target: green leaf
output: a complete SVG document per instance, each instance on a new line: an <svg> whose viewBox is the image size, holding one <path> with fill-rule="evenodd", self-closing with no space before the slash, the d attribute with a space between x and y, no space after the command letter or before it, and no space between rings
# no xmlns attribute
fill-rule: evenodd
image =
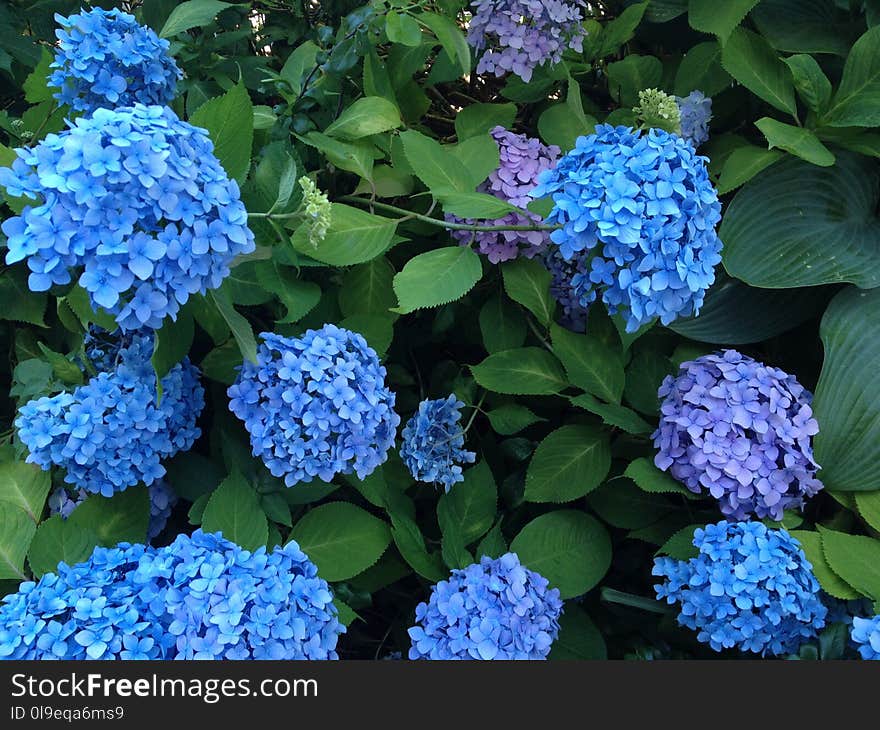
<svg viewBox="0 0 880 730"><path fill-rule="evenodd" d="M558 393L568 385L562 366L555 357L541 348L533 347L525 347L495 353L486 358L482 363L471 367L472 373L478 384L487 389L499 393L515 395L550 395Z"/></svg>
<svg viewBox="0 0 880 730"><path fill-rule="evenodd" d="M246 549L253 550L267 543L268 535L268 526L266 516L260 502L260 496L239 472L233 472L212 492L203 512L201 526L205 533L222 532L224 537Z"/></svg>
<svg viewBox="0 0 880 730"><path fill-rule="evenodd" d="M81 286L76 285L68 293L64 300L82 323L84 328L87 328L89 324L93 323L110 332L115 331L117 325L114 317L104 310L96 312L92 307L88 294Z"/></svg>
<svg viewBox="0 0 880 730"><path fill-rule="evenodd" d="M378 257L370 261L351 268L345 275L339 290L339 306L344 316L351 316L361 313L365 314L384 315L398 303L393 290L394 269L386 258Z"/></svg>
<svg viewBox="0 0 880 730"><path fill-rule="evenodd" d="M421 254L411 259L393 279L393 288L400 304L394 311L405 314L419 309L437 306L457 300L464 296L481 279L482 269L479 257L470 247L454 246L434 250Z"/></svg>
<svg viewBox="0 0 880 730"><path fill-rule="evenodd" d="M492 526L495 520L497 504L497 491L493 474L484 460L464 472L464 482L456 486L449 492L442 495L438 501L437 513L441 528L445 535L449 528L453 524L463 540L463 545L468 545L483 536Z"/></svg>
<svg viewBox="0 0 880 730"><path fill-rule="evenodd" d="M42 292L31 292L27 284L28 272L23 266L13 266L5 271L0 278L0 320L19 322L45 327L44 316L48 297Z"/></svg>
<svg viewBox="0 0 880 730"><path fill-rule="evenodd" d="M588 502L590 506L603 521L616 528L631 530L638 530L658 523L675 509L675 505L663 494L648 493L640 489L629 478L618 478L607 482L598 489L589 495Z"/></svg>
<svg viewBox="0 0 880 730"><path fill-rule="evenodd" d="M363 335L369 345L376 351L380 358L384 357L393 340L394 332L394 315L389 314L383 315L357 314L345 318L339 323L341 327L357 332Z"/></svg>
<svg viewBox="0 0 880 730"><path fill-rule="evenodd" d="M721 4L714 0L689 0L689 22L692 28L707 33L717 35L724 44L732 32L741 22L752 8L758 4L759 0L727 0Z"/></svg>
<svg viewBox="0 0 880 730"><path fill-rule="evenodd" d="M372 179L374 159L379 156L375 147L370 141L364 139L345 142L315 131L299 136L300 140L316 148L326 156L328 161L340 169L355 173L363 178L368 180Z"/></svg>
<svg viewBox="0 0 880 730"><path fill-rule="evenodd" d="M318 567L319 574L326 580L333 582L347 579L359 574L376 562L391 542L391 534L388 524L355 505L345 502L331 502L314 508L295 524L289 535Z"/></svg>
<svg viewBox="0 0 880 730"><path fill-rule="evenodd" d="M511 551L516 553L525 566L547 578L552 586L558 588L563 599L582 595L598 584L609 568L612 554L611 544L607 531L595 518L580 511L572 510L557 510L538 517L526 525L511 543Z"/></svg>
<svg viewBox="0 0 880 730"><path fill-rule="evenodd" d="M500 557L508 552L508 546L501 529L501 520L499 520L479 543L475 552L475 556L477 560L485 556L495 559Z"/></svg>
<svg viewBox="0 0 880 730"><path fill-rule="evenodd" d="M242 315L237 312L222 289L210 291L208 296L228 326L238 346L243 359L256 363L257 359L257 352L256 341L250 324Z"/></svg>
<svg viewBox="0 0 880 730"><path fill-rule="evenodd" d="M471 67L470 48L464 35L455 22L442 15L431 13L421 13L415 18L432 31L450 58L458 64L462 74L470 73Z"/></svg>
<svg viewBox="0 0 880 730"><path fill-rule="evenodd" d="M538 416L525 406L513 402L496 407L486 414L494 431L501 435L512 435L536 423L547 420Z"/></svg>
<svg viewBox="0 0 880 730"><path fill-rule="evenodd" d="M548 659L553 660L607 660L607 651L604 638L589 616L580 606L571 603L566 606L560 621L560 628L558 637L553 643Z"/></svg>
<svg viewBox="0 0 880 730"><path fill-rule="evenodd" d="M880 193L880 171L873 161L848 152L838 152L836 166L821 168L797 159L786 159L767 169L740 190L725 212L719 234L724 243L723 263L729 273L753 286L785 288L845 282L867 287L880 286L880 265L876 243L880 228L874 213Z"/></svg>
<svg viewBox="0 0 880 730"><path fill-rule="evenodd" d="M789 533L799 542L808 560L812 564L813 573L824 591L832 596L841 600L852 600L860 597L858 593L832 570L827 561L824 553L822 536L818 532L794 530Z"/></svg>
<svg viewBox="0 0 880 730"><path fill-rule="evenodd" d="M565 152L574 148L578 137L594 133L596 122L595 118L584 115L573 114L568 104L564 103L551 105L541 113L538 122L538 130L543 141L549 145L556 145Z"/></svg>
<svg viewBox="0 0 880 730"><path fill-rule="evenodd" d="M718 182L717 190L720 195L728 193L746 183L763 170L782 158L784 154L778 150L767 149L751 145L746 145L736 149L727 157Z"/></svg>
<svg viewBox="0 0 880 730"><path fill-rule="evenodd" d="M350 104L334 122L325 129L325 134L349 140L353 140L394 129L401 126L400 114L395 104L385 98L377 96L368 96L359 99Z"/></svg>
<svg viewBox="0 0 880 730"><path fill-rule="evenodd" d="M84 528L94 534L100 545L108 547L114 546L120 542L143 543L146 537L150 513L149 493L146 487L138 485L116 493L110 499L97 494L92 495L78 505L66 522Z"/></svg>
<svg viewBox="0 0 880 730"><path fill-rule="evenodd" d="M637 104L639 91L650 88L654 88L660 85L663 69L660 60L653 56L643 56L632 54L627 56L622 60L608 64L607 71L609 91L614 99L619 99L622 106L631 107Z"/></svg>
<svg viewBox="0 0 880 730"><path fill-rule="evenodd" d="M247 175L250 165L250 160L253 137L253 106L245 86L238 83L223 95L210 100L201 106L192 114L190 121L193 125L207 129L214 146L214 152L229 176L241 184Z"/></svg>
<svg viewBox="0 0 880 730"><path fill-rule="evenodd" d="M714 96L727 88L731 82L730 76L721 65L721 47L717 41L707 41L698 44L689 49L683 58L676 73L674 88L676 95L684 97L694 90L700 90L708 97Z"/></svg>
<svg viewBox="0 0 880 730"><path fill-rule="evenodd" d="M657 468L649 458L640 457L629 464L623 474L632 480L641 490L650 493L663 493L680 494L690 498L698 498L672 476Z"/></svg>
<svg viewBox="0 0 880 730"><path fill-rule="evenodd" d="M264 288L276 296L286 308L286 314L279 322L284 324L295 322L304 317L319 304L321 296L321 290L319 285L313 282L300 279L292 268L284 267L273 261L257 262L257 271Z"/></svg>
<svg viewBox="0 0 880 730"><path fill-rule="evenodd" d="M0 463L0 501L15 506L27 514L34 523L39 523L51 484L50 471L44 471L35 465L17 461Z"/></svg>
<svg viewBox="0 0 880 730"><path fill-rule="evenodd" d="M489 298L480 310L479 323L484 345L489 353L499 352L520 347L524 344L527 334L526 324L520 311L511 303L499 294Z"/></svg>
<svg viewBox="0 0 880 730"><path fill-rule="evenodd" d="M837 127L856 126L872 127L880 125L880 45L880 26L874 26L859 38L853 46L847 58L840 84L828 110L822 120L824 124Z"/></svg>
<svg viewBox="0 0 880 730"><path fill-rule="evenodd" d="M228 385L234 383L238 374L237 368L242 365L243 357L237 343L231 339L220 346L215 348L208 352L199 364L202 374L207 378Z"/></svg>
<svg viewBox="0 0 880 730"><path fill-rule="evenodd" d="M495 220L503 217L509 213L522 210L492 195L484 193L444 193L441 198L444 212L466 219L474 219Z"/></svg>
<svg viewBox="0 0 880 730"><path fill-rule="evenodd" d="M164 464L167 470L167 479L176 494L187 501L193 502L201 496L214 490L222 480L224 475L219 463L200 454L195 451L187 451L179 454Z"/></svg>
<svg viewBox="0 0 880 730"><path fill-rule="evenodd" d="M181 32L197 27L203 27L211 23L216 15L222 11L233 6L233 4L216 0L188 0L177 5L168 17L159 34L160 38L170 38Z"/></svg>
<svg viewBox="0 0 880 730"><path fill-rule="evenodd" d="M532 502L567 502L580 498L597 487L607 474L611 464L611 451L607 432L591 426L575 425L565 425L552 432L538 445L527 471L525 487L525 500Z"/></svg>
<svg viewBox="0 0 880 730"><path fill-rule="evenodd" d="M847 534L817 526L821 536L823 553L830 569L843 581L861 594L875 601L880 600L880 541L869 537Z"/></svg>
<svg viewBox="0 0 880 730"><path fill-rule="evenodd" d="M399 512L389 511L392 527L391 534L397 548L404 559L417 573L428 581L435 582L446 579L448 574L439 555L435 553L428 553L425 545L424 538L414 520Z"/></svg>
<svg viewBox="0 0 880 730"><path fill-rule="evenodd" d="M63 562L69 565L85 562L98 544L97 536L87 527L63 520L60 515L55 515L40 523L30 543L27 555L28 562L35 578L40 578L43 574L56 572L59 563Z"/></svg>
<svg viewBox="0 0 880 730"><path fill-rule="evenodd" d="M826 0L762 0L751 13L750 19L774 48L792 53L828 53L846 56L859 30L859 23L853 23L853 16L847 12L840 13L840 7L837 3Z"/></svg>
<svg viewBox="0 0 880 730"><path fill-rule="evenodd" d="M264 494L260 496L260 505L267 518L273 522L284 525L288 527L292 527L290 508L284 497L277 491L272 493Z"/></svg>
<svg viewBox="0 0 880 730"><path fill-rule="evenodd" d="M608 425L618 428L630 434L637 435L650 434L655 428L643 420L636 412L616 403L604 403L589 393L584 393L570 399L572 404L597 415Z"/></svg>
<svg viewBox="0 0 880 730"><path fill-rule="evenodd" d="M22 89L25 93L25 100L31 104L36 104L53 99L56 88L48 85L47 78L52 72L50 65L54 59L53 55L45 46L41 52L40 61L31 73L27 76L22 85Z"/></svg>
<svg viewBox="0 0 880 730"><path fill-rule="evenodd" d="M513 261L502 264L502 271L504 288L509 297L531 311L540 323L546 326L550 324L554 313L556 304L550 293L550 286L552 277L549 271L537 261L523 258L519 258Z"/></svg>
<svg viewBox="0 0 880 730"><path fill-rule="evenodd" d="M810 54L798 54L782 59L791 70L795 88L810 110L818 114L822 114L830 101L832 90L832 85L818 63Z"/></svg>
<svg viewBox="0 0 880 730"><path fill-rule="evenodd" d="M407 161L415 174L435 195L456 192L472 192L479 181L474 181L473 176L467 167L438 142L416 131L409 130L399 134Z"/></svg>
<svg viewBox="0 0 880 730"><path fill-rule="evenodd" d="M457 113L454 121L456 133L459 142L472 137L484 135L496 126L501 126L507 129L512 128L516 115L516 105L511 103L498 104L482 103L476 103L465 107Z"/></svg>
<svg viewBox="0 0 880 730"><path fill-rule="evenodd" d="M169 317L165 319L161 328L155 332L155 344L151 362L156 375L157 381L161 381L168 372L188 355L191 347L194 335L194 324L192 316L185 310L178 312L176 321Z"/></svg>
<svg viewBox="0 0 880 730"><path fill-rule="evenodd" d="M670 360L657 351L649 349L642 349L632 360L626 370L626 382L624 392L625 400L634 408L642 413L653 415L659 413L659 402L657 394L660 385L666 376L675 372L676 368Z"/></svg>
<svg viewBox="0 0 880 730"><path fill-rule="evenodd" d="M872 491L868 492L856 492L852 495L859 513L864 520L875 530L880 531L880 491Z"/></svg>
<svg viewBox="0 0 880 730"><path fill-rule="evenodd" d="M621 11L617 17L607 23L602 30L601 44L598 57L602 58L617 51L623 45L633 38L636 30L650 4L648 1L630 5Z"/></svg>
<svg viewBox="0 0 880 730"><path fill-rule="evenodd" d="M766 102L794 117L797 113L793 83L789 69L779 58L767 42L759 35L740 27L732 32L722 51L722 66L736 80Z"/></svg>
<svg viewBox="0 0 880 730"><path fill-rule="evenodd" d="M835 157L813 132L798 126L784 124L767 116L756 121L755 124L767 138L770 148L779 148L787 151L815 165L826 167L833 165L835 161Z"/></svg>
<svg viewBox="0 0 880 730"><path fill-rule="evenodd" d="M287 207L295 190L297 175L297 165L290 145L282 142L276 141L266 146L261 153L261 158L254 172L254 182L267 203L269 211L284 211Z"/></svg>
<svg viewBox="0 0 880 730"><path fill-rule="evenodd" d="M353 207L338 203L331 203L331 224L325 238L315 248L308 240L305 228L298 228L291 240L296 250L326 264L333 266L346 266L367 262L379 256L392 246L397 224L395 219L381 217Z"/></svg>
<svg viewBox="0 0 880 730"><path fill-rule="evenodd" d="M290 86L293 94L298 95L302 92L304 80L316 65L316 59L321 50L313 41L306 40L295 48L287 58L281 70L280 75Z"/></svg>
<svg viewBox="0 0 880 730"><path fill-rule="evenodd" d="M622 357L597 337L575 333L554 323L551 327L551 335L553 350L562 363L572 384L607 401L619 403L624 389L625 377Z"/></svg>
<svg viewBox="0 0 880 730"><path fill-rule="evenodd" d="M385 28L388 39L391 43L399 43L407 46L414 47L419 46L422 42L422 33L418 23L414 18L404 13L398 13L393 10L389 10L385 19Z"/></svg>
<svg viewBox="0 0 880 730"><path fill-rule="evenodd" d="M880 289L863 291L850 287L837 294L829 305L823 317L820 332L825 351L825 358L812 407L821 430L814 438L815 457L821 468L820 477L828 491L871 491L880 489L880 463L875 452L880 441L880 392L876 387L876 363L880 357Z"/></svg>
<svg viewBox="0 0 880 730"><path fill-rule="evenodd" d="M463 192L468 192L487 179L492 172L498 169L500 162L500 152L498 144L489 133L467 138L454 145L443 146L441 149L455 158L467 171L470 178L470 188ZM449 193L442 190L439 194L444 198L448 197Z"/></svg>
<svg viewBox="0 0 880 730"><path fill-rule="evenodd" d="M0 580L10 579L25 580L24 563L27 552L36 531L36 525L24 510L8 507L0 511Z"/></svg>
<svg viewBox="0 0 880 730"><path fill-rule="evenodd" d="M78 385L83 382L83 375L79 366L63 355L54 351L47 347L42 342L38 342L38 347L46 359L52 366L55 377L64 383L69 384Z"/></svg>
<svg viewBox="0 0 880 730"><path fill-rule="evenodd" d="M277 117L271 107L264 105L254 105L253 110L253 115L254 119L253 124L254 130L260 130L269 129L274 126L275 122L277 121Z"/></svg>

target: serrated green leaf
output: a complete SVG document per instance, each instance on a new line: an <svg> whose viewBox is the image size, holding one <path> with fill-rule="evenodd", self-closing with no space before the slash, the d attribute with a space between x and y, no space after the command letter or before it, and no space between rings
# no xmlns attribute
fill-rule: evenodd
<svg viewBox="0 0 880 730"><path fill-rule="evenodd" d="M261 505L260 496L253 487L249 485L241 473L233 472L211 494L203 511L201 522L202 530L208 533L222 532L224 537L246 549L253 550L267 543L268 535L268 525L265 513Z"/></svg>
<svg viewBox="0 0 880 730"><path fill-rule="evenodd" d="M880 125L880 55L877 50L880 46L880 26L875 26L862 35L852 47L847 58L840 84L827 112L823 115L822 122L827 125L837 127L858 126L871 127Z"/></svg>
<svg viewBox="0 0 880 730"><path fill-rule="evenodd" d="M527 470L525 489L525 500L532 502L568 502L584 496L598 486L605 479L611 464L611 450L607 433L598 428L580 425L565 425L550 433L537 447Z"/></svg>
<svg viewBox="0 0 880 730"><path fill-rule="evenodd" d="M27 555L29 566L36 579L47 573L56 572L58 564L62 562L71 565L85 561L99 543L97 536L87 527L66 521L59 515L55 515L40 523L30 543Z"/></svg>
<svg viewBox="0 0 880 730"><path fill-rule="evenodd" d="M203 27L211 23L216 15L222 11L233 6L233 4L216 0L188 0L177 5L168 17L159 34L160 38L169 38L181 32L197 27Z"/></svg>
<svg viewBox="0 0 880 730"><path fill-rule="evenodd" d="M47 303L47 295L43 292L31 292L27 284L28 273L24 266L13 266L4 272L0 278L0 320L6 320L16 322L22 322L45 327L44 315Z"/></svg>
<svg viewBox="0 0 880 730"><path fill-rule="evenodd" d="M228 326L241 353L243 359L256 363L257 357L256 341L250 324L242 315L237 312L222 289L209 292L209 298Z"/></svg>
<svg viewBox="0 0 880 730"><path fill-rule="evenodd" d="M357 139L397 128L402 124L399 112L394 103L380 96L367 96L352 102L333 123L326 128L324 133L331 136L349 140Z"/></svg>
<svg viewBox="0 0 880 730"><path fill-rule="evenodd" d="M394 269L385 257L377 257L372 260L354 267L347 272L339 289L339 306L344 316L351 316L361 314L386 315L397 303L393 288Z"/></svg>
<svg viewBox="0 0 880 730"><path fill-rule="evenodd" d="M653 56L642 56L635 54L630 54L621 60L608 64L607 70L609 90L613 98L620 101L621 105L631 108L637 104L639 91L650 88L655 88L660 85L663 70L661 61Z"/></svg>
<svg viewBox="0 0 880 730"><path fill-rule="evenodd" d="M353 207L338 203L331 203L331 224L326 236L315 248L309 241L306 229L302 227L297 230L292 238L293 245L296 250L326 264L333 266L347 266L367 262L381 255L393 245L397 223L395 219L381 217Z"/></svg>
<svg viewBox="0 0 880 730"><path fill-rule="evenodd" d="M740 23L754 6L758 4L759 0L728 0L723 3L719 3L715 0L689 0L689 22L692 28L707 33L717 35L722 43L726 42L731 33Z"/></svg>
<svg viewBox="0 0 880 730"><path fill-rule="evenodd" d="M740 27L732 32L722 51L722 66L736 80L759 97L773 106L795 117L797 113L792 77L788 68L779 58L767 42L759 35Z"/></svg>
<svg viewBox="0 0 880 730"><path fill-rule="evenodd" d="M35 524L39 522L51 484L50 471L44 471L35 465L17 461L0 463L0 501L18 508L24 512Z"/></svg>
<svg viewBox="0 0 880 730"><path fill-rule="evenodd" d="M471 137L482 135L488 132L496 126L501 126L507 129L512 128L516 114L516 106L511 103L502 104L488 103L475 103L467 106L457 113L454 123L458 140L462 141Z"/></svg>
<svg viewBox="0 0 880 730"><path fill-rule="evenodd" d="M147 488L139 484L116 493L110 499L97 494L92 495L77 506L68 519L68 523L79 526L94 534L100 545L110 547L120 542L143 543L146 537L150 513L150 502Z"/></svg>
<svg viewBox="0 0 880 730"><path fill-rule="evenodd" d="M471 67L470 48L464 35L454 21L442 15L431 13L420 13L415 19L428 27L434 34L447 53L457 64L462 74L470 73Z"/></svg>
<svg viewBox="0 0 880 730"><path fill-rule="evenodd" d="M668 474L657 468L649 458L641 457L628 464L623 476L629 477L641 490L650 493L663 493L680 494L691 499L697 499L697 495L693 494L683 485Z"/></svg>
<svg viewBox="0 0 880 730"><path fill-rule="evenodd" d="M500 352L492 354L481 363L471 367L473 375L478 384L491 391L514 395L550 395L558 393L568 385L563 369L558 360L545 350L534 347L525 347Z"/></svg>
<svg viewBox="0 0 880 730"><path fill-rule="evenodd" d="M847 534L817 526L822 542L822 550L828 565L835 574L860 594L875 601L880 600L880 541L869 537Z"/></svg>
<svg viewBox="0 0 880 730"><path fill-rule="evenodd" d="M526 407L515 403L500 405L486 414L495 432L501 435L512 435L536 423L546 421L546 419L539 417Z"/></svg>
<svg viewBox="0 0 880 730"><path fill-rule="evenodd" d="M624 389L625 375L622 356L595 336L578 334L555 324L551 327L551 338L554 352L565 367L569 380L572 384L609 402L619 402Z"/></svg>
<svg viewBox="0 0 880 730"><path fill-rule="evenodd" d="M548 660L602 660L607 659L607 649L602 634L585 611L580 607L574 604L568 604L560 620L560 627L558 636L553 643Z"/></svg>
<svg viewBox="0 0 880 730"><path fill-rule="evenodd" d="M482 275L481 259L469 247L455 246L438 249L421 254L410 260L399 273L394 276L393 285L394 291L398 298L399 304L394 311L405 314L416 310L445 304L461 298L475 285Z"/></svg>
<svg viewBox="0 0 880 730"><path fill-rule="evenodd" d="M551 322L555 309L556 304L550 293L550 287L552 276L546 268L536 261L522 258L501 265L505 291L509 297L523 306L535 315L539 322L546 326Z"/></svg>
<svg viewBox="0 0 880 730"><path fill-rule="evenodd" d="M442 495L438 501L437 511L440 527L445 534L454 528L462 541L462 545L468 545L483 536L492 526L495 520L497 504L497 491L493 475L487 464L483 461L463 472L464 482L453 487L451 491Z"/></svg>
<svg viewBox="0 0 880 730"><path fill-rule="evenodd" d="M253 105L246 89L242 84L238 84L221 96L210 100L198 108L189 121L194 125L207 129L214 146L214 152L229 176L242 184L249 170L253 135Z"/></svg>
<svg viewBox="0 0 880 730"><path fill-rule="evenodd" d="M841 600L851 600L859 598L859 593L849 585L832 570L826 559L823 548L821 535L817 532L798 530L792 530L790 533L800 544L822 589L830 595Z"/></svg>
<svg viewBox="0 0 880 730"><path fill-rule="evenodd" d="M0 509L0 580L10 579L25 580L24 563L27 552L36 531L36 525L25 511L16 507L8 506L4 509Z"/></svg>
<svg viewBox="0 0 880 730"><path fill-rule="evenodd" d="M520 347L524 344L527 335L526 324L520 312L516 307L499 294L489 298L480 310L479 323L484 345L489 353L493 353Z"/></svg>
<svg viewBox="0 0 880 730"><path fill-rule="evenodd" d="M637 435L650 434L655 428L640 417L637 413L619 404L602 402L590 393L584 393L570 399L572 404L597 415L608 425L618 428L630 434Z"/></svg>
<svg viewBox="0 0 880 730"><path fill-rule="evenodd" d="M169 371L187 356L191 347L194 335L194 324L192 316L185 309L178 313L176 320L167 317L164 321L161 328L155 332L154 349L151 361L158 382L162 380Z"/></svg>
<svg viewBox="0 0 880 730"><path fill-rule="evenodd" d="M835 161L835 157L813 132L798 126L784 124L767 116L756 121L755 125L767 138L770 148L780 148L815 165L826 167L833 165Z"/></svg>
<svg viewBox="0 0 880 730"><path fill-rule="evenodd" d="M831 83L813 56L806 54L798 54L782 59L791 71L795 87L798 93L810 109L817 114L822 114L830 101L832 90Z"/></svg>
<svg viewBox="0 0 880 730"><path fill-rule="evenodd" d="M684 97L694 90L699 90L708 97L714 96L722 91L731 84L731 78L721 65L721 45L716 41L706 41L690 48L683 58L676 73L674 88L676 95Z"/></svg>

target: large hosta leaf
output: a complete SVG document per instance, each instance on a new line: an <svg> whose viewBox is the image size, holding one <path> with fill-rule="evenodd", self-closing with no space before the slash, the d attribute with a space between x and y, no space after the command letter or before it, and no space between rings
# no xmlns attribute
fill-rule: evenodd
<svg viewBox="0 0 880 730"><path fill-rule="evenodd" d="M880 222L875 215L880 189L880 170L874 161L839 150L836 165L824 169L797 159L783 160L759 174L738 193L724 215L719 235L724 243L723 261L728 273L754 286L776 288L789 288L850 281L863 289L880 286Z"/></svg>
<svg viewBox="0 0 880 730"><path fill-rule="evenodd" d="M835 491L866 491L880 489L880 462L876 454L880 438L880 390L876 385L877 370L880 363L880 290L863 291L850 287L841 292L832 300L823 318L820 332L825 350L825 358L813 405L820 429L815 439L815 456L822 469L819 474L827 489Z"/></svg>

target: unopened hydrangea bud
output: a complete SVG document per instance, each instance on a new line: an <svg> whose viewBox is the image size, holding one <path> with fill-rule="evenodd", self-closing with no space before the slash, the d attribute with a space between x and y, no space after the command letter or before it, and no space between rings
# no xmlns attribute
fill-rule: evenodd
<svg viewBox="0 0 880 730"><path fill-rule="evenodd" d="M316 247L325 238L331 222L331 206L326 194L319 189L311 178L302 175L298 182L303 192L302 207L303 212L306 217L305 223L308 233L308 239L312 246Z"/></svg>
<svg viewBox="0 0 880 730"><path fill-rule="evenodd" d="M662 91L653 88L639 91L639 103L633 110L641 121L644 128L659 128L671 133L681 133L679 108L675 97L669 95Z"/></svg>

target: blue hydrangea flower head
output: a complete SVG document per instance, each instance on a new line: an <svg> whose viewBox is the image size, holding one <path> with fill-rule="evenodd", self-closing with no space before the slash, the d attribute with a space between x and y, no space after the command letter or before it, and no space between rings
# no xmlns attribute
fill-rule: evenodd
<svg viewBox="0 0 880 730"><path fill-rule="evenodd" d="M472 0L472 15L468 27L467 40L474 50L483 52L477 67L477 74L492 73L499 77L510 71L526 82L530 81L535 68L542 65L559 63L566 48L582 53L585 34L583 26L583 0Z"/></svg>
<svg viewBox="0 0 880 730"><path fill-rule="evenodd" d="M59 102L69 105L75 111L89 113L100 107L111 108L129 106L138 103L149 105L168 105L175 95L176 85L182 74L169 52L169 41L159 38L153 30L138 24L133 16L118 9L93 8L67 17L54 15L60 27L56 32L57 40L49 85L60 89L54 95Z"/></svg>
<svg viewBox="0 0 880 730"><path fill-rule="evenodd" d="M562 255L558 246L553 245L547 247L541 257L542 262L551 275L550 294L562 309L560 324L573 331L581 333L586 332L587 324L588 308L581 304L580 297L576 295L571 286L572 279L577 275L588 275L589 270L585 259L577 257L567 260Z"/></svg>
<svg viewBox="0 0 880 730"><path fill-rule="evenodd" d="M781 520L785 509L798 509L823 486L816 476L818 466L813 456L812 437L820 430L811 410L812 394L804 389L793 376L732 350L726 350L682 363L677 377L666 376L657 394L662 400L659 428L653 433L656 467L670 473L694 493L708 492L718 500L722 513L735 519L744 519L751 516Z"/></svg>
<svg viewBox="0 0 880 730"><path fill-rule="evenodd" d="M508 131L498 125L490 132L499 149L499 166L477 190L524 209L523 213L511 212L499 219L478 221L471 219L462 219L450 214L445 214L446 221L492 226L537 224L542 222L540 216L524 210L531 201L530 193L539 173L552 167L561 151L556 145L546 146L537 139ZM516 258L520 255L531 258L543 251L549 242L549 233L545 231L477 231L453 230L450 235L462 245L470 245L472 241L476 243L480 252L486 255L490 262L498 263Z"/></svg>
<svg viewBox="0 0 880 730"><path fill-rule="evenodd" d="M477 454L463 449L465 437L460 422L461 416L460 409L466 405L453 394L445 398L421 401L416 412L403 429L400 456L414 478L421 482L439 484L448 492L455 483L464 481L461 464L474 462Z"/></svg>
<svg viewBox="0 0 880 730"><path fill-rule="evenodd" d="M693 544L699 551L699 555L686 561L665 557L655 558L653 575L663 578L664 582L654 586L658 599L680 606L678 623L695 631L700 642L709 644L715 651L731 648L767 655L781 655L796 652L801 643L812 638L825 626L827 610L820 599L818 583L799 542L783 529L773 530L758 522L721 522L695 530Z"/></svg>
<svg viewBox="0 0 880 730"><path fill-rule="evenodd" d="M416 609L416 625L408 629L412 643L408 659L458 660L544 660L558 634L562 604L558 589L551 589L543 576L522 566L516 554L508 553L496 559L486 557L464 569L453 570L449 579L434 585L428 602L420 603Z"/></svg>
<svg viewBox="0 0 880 730"><path fill-rule="evenodd" d="M584 309L600 295L612 314L621 311L625 316L628 333L657 317L667 325L679 316L697 315L713 278L722 246L714 229L720 220L720 204L706 168L706 158L697 155L693 147L677 135L656 128L643 133L623 126L597 125L595 134L578 138L575 148L561 158L555 168L541 173L531 196L538 198L550 196L555 204L546 221L563 226L549 235L565 261L576 259L580 270L571 277L570 288Z"/></svg>
<svg viewBox="0 0 880 730"><path fill-rule="evenodd" d="M147 532L147 542L151 541L163 531L173 508L178 500L176 493L164 479L160 479L147 486L150 504L150 514ZM84 489L78 489L73 492L63 486L58 486L49 496L47 502L49 507L50 515L60 515L63 520L67 519L72 513L89 495Z"/></svg>
<svg viewBox="0 0 880 730"><path fill-rule="evenodd" d="M199 370L186 359L171 369L162 379L162 398L158 398L155 374L151 362L153 347L153 333L136 333L123 336L123 344L87 345L85 351L94 353L103 370L75 390L29 401L20 408L15 423L19 437L29 452L27 460L47 470L54 465L64 468L66 482L89 493L100 493L106 497L142 482L149 486L166 473L160 461L189 448L202 433L195 423L204 405L204 391L199 381Z"/></svg>
<svg viewBox="0 0 880 730"><path fill-rule="evenodd" d="M400 418L394 411L395 395L385 385L386 372L374 350L368 346L362 335L327 323L319 330L309 330L299 337L289 338L270 333L262 333L256 364L246 361L241 367L238 379L228 390L230 410L243 421L250 438L253 454L261 458L274 476L283 477L288 487L317 478L329 483L335 475L355 472L362 480L384 462L394 441Z"/></svg>
<svg viewBox="0 0 880 730"><path fill-rule="evenodd" d="M680 115L682 137L691 142L694 147L698 147L707 141L709 137L708 125L712 117L712 99L704 96L702 92L694 90L686 97L676 97Z"/></svg>
<svg viewBox="0 0 880 730"><path fill-rule="evenodd" d="M97 110L90 116L72 120L64 132L49 135L33 147L18 149L11 168L0 168L0 183L10 194L38 201L2 223L2 229L8 239L7 264L25 260L30 270L28 282L31 291L44 291L55 285L67 284L75 277L89 295L92 306L113 313L121 329L158 328L166 316L174 317L191 295L219 287L236 255L252 252L255 246L236 182L229 179L216 157L206 131L179 120L170 108L138 105L130 107Z"/></svg>
<svg viewBox="0 0 880 730"><path fill-rule="evenodd" d="M857 648L862 659L869 660L880 660L880 615L876 615L870 618L855 617L852 621L852 628L850 636Z"/></svg>
<svg viewBox="0 0 880 730"><path fill-rule="evenodd" d="M0 606L0 659L139 660L204 659L337 659L336 644L345 629L338 621L330 586L318 576L316 567L293 541L268 553L264 546L250 552L217 534L206 534L198 529L192 536L180 535L166 548L122 543L112 548L97 547L86 562L69 565L60 562L56 573L47 573L36 582L21 583L18 592L6 596Z"/></svg>

